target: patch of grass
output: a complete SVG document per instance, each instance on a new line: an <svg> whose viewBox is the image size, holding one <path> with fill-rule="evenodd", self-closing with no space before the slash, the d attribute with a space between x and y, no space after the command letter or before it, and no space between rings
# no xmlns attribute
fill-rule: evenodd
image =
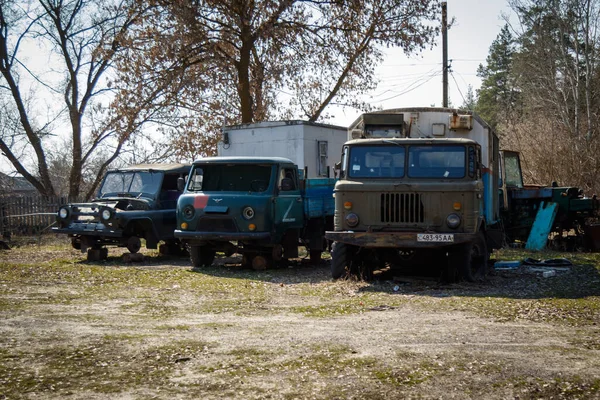
<svg viewBox="0 0 600 400"><path fill-rule="evenodd" d="M585 381L576 375L570 378L564 378L544 379L533 377L514 377L504 382L499 382L493 385L498 388L505 387L513 387L521 399L559 398L564 399L586 399L597 398L600 394L600 379L595 379L591 381Z"/></svg>
<svg viewBox="0 0 600 400"><path fill-rule="evenodd" d="M208 343L201 341L181 341L162 346L143 348L133 353L130 347L125 343L129 338L106 337L102 339L75 346L50 346L34 353L27 351L0 352L0 382L3 389L2 395L6 398L18 398L24 393L51 393L57 397L67 395L74 390L108 394L124 393L139 386L158 387L173 387L170 377L179 364L197 356L208 348Z"/></svg>

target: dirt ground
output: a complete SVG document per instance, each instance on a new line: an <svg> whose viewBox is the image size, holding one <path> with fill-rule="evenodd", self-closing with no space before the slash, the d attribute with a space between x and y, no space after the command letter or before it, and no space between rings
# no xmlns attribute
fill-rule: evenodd
<svg viewBox="0 0 600 400"><path fill-rule="evenodd" d="M192 270L186 258L166 257L145 249L143 262L123 263L123 249L111 249L108 260L93 263L65 244L25 244L0 253L0 399L321 399L480 398L501 399L600 398L600 257L586 254L530 254L507 251L496 254L497 259L569 257L576 265L549 278L527 268L499 272L480 283L443 285L434 278L410 278L387 271L371 282L330 280L328 260L316 267L302 260L292 260L288 267L258 272L241 268L237 258L217 258L217 265L203 270Z"/></svg>

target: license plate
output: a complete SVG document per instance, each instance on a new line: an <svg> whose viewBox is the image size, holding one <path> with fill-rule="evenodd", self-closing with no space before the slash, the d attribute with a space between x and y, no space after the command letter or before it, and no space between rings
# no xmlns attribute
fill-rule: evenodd
<svg viewBox="0 0 600 400"><path fill-rule="evenodd" d="M420 242L454 242L454 234L417 234L417 241Z"/></svg>

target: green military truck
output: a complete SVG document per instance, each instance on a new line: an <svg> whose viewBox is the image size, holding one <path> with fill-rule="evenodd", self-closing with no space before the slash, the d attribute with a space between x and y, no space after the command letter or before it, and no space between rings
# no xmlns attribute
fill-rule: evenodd
<svg viewBox="0 0 600 400"><path fill-rule="evenodd" d="M178 198L181 193L178 189L178 180L189 173L190 164L140 164L122 168L114 169L107 172L98 190L96 199L85 203L70 203L61 206L56 217L56 226L52 228L53 233L67 234L74 248L87 253L88 260L98 260L106 258L108 253L106 246L126 247L131 253L136 253L140 250L143 238L147 248L156 249L160 241L165 242L159 247L162 254L180 254L184 250L179 240L174 237L176 218L175 210Z"/></svg>
<svg viewBox="0 0 600 400"><path fill-rule="evenodd" d="M333 241L331 272L334 279L353 274L370 277L374 269L386 266L400 267L417 258L424 267L435 266L449 282L464 279L470 282L482 277L486 271L490 248L499 217L498 204L498 139L487 124L469 112L440 108L410 108L389 110L361 115L349 128L350 139L343 147L340 165L340 178L335 187L335 207L334 230L326 232L326 239Z"/></svg>
<svg viewBox="0 0 600 400"><path fill-rule="evenodd" d="M289 159L278 157L237 157L206 157L194 162L182 196L178 199L176 237L188 245L192 264L196 268L212 265L217 251L229 255L238 253L243 255L243 264L259 270L264 269L285 259L298 257L298 245L306 245L309 251L311 261L318 262L325 247L324 235L325 229L332 229L334 208L333 197L334 178L319 178L303 179L303 171Z"/></svg>

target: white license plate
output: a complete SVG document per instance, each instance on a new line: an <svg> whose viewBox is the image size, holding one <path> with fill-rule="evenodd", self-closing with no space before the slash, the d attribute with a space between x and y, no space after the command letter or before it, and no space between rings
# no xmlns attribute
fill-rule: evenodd
<svg viewBox="0 0 600 400"><path fill-rule="evenodd" d="M417 234L417 241L420 242L454 242L454 234Z"/></svg>

